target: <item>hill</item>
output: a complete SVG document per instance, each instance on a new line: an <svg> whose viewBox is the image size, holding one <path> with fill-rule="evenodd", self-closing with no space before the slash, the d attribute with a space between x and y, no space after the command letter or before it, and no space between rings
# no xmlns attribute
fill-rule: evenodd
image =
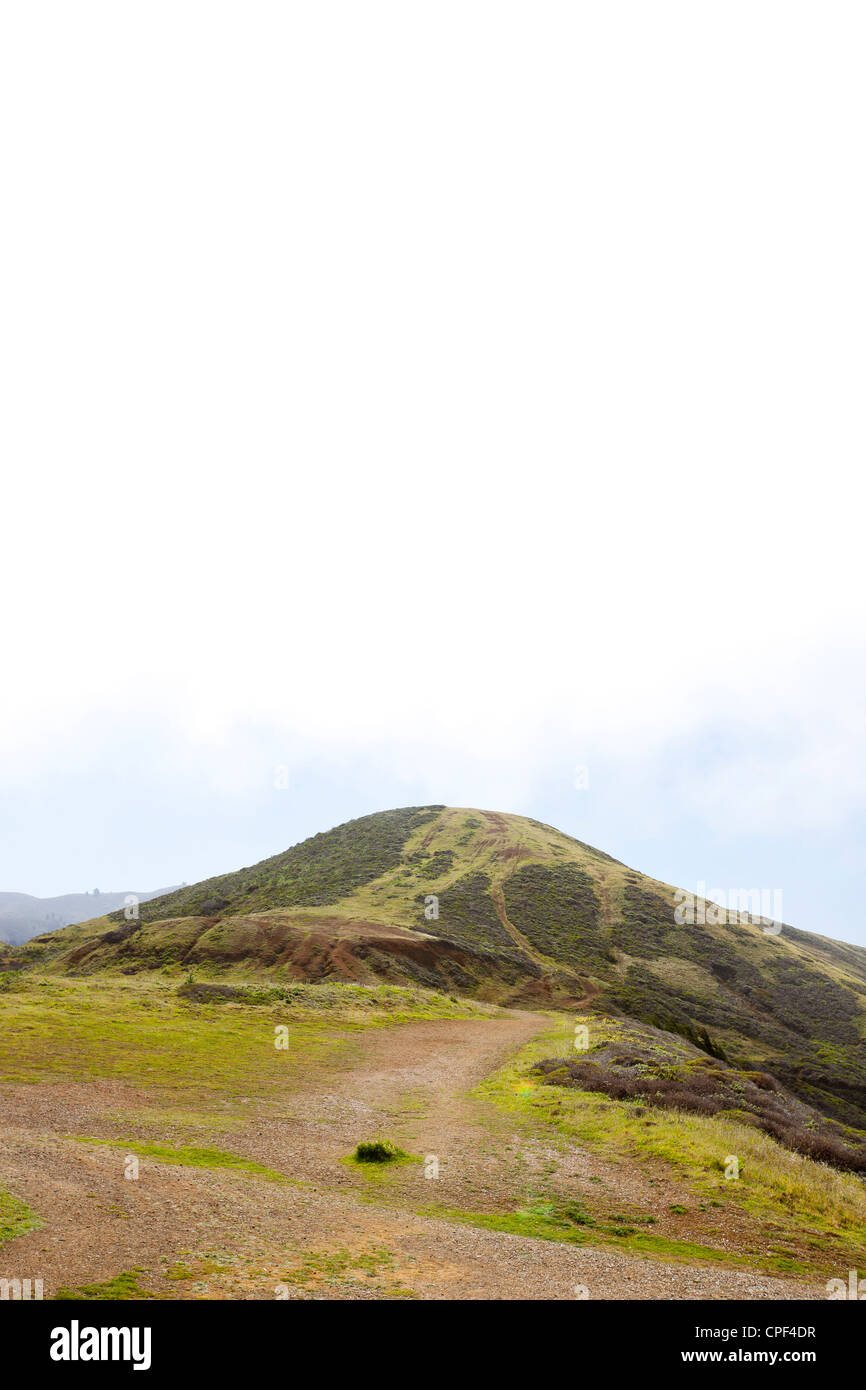
<svg viewBox="0 0 866 1390"><path fill-rule="evenodd" d="M494 1003L581 1009L631 1019L684 1037L700 1050L742 1071L771 1074L802 1101L842 1124L866 1128L866 950L777 924L769 932L742 913L700 913L694 926L677 921L678 890L630 869L604 853L532 819L486 811L430 806L378 812L317 835L261 863L143 902L138 921L128 922L120 911L51 934L6 964L38 963L47 972L79 974L194 971L200 981L245 971L285 980L413 983Z"/></svg>

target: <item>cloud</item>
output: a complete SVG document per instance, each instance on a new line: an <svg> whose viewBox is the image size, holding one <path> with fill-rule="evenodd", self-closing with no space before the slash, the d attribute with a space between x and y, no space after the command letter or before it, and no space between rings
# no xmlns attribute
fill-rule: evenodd
<svg viewBox="0 0 866 1390"><path fill-rule="evenodd" d="M121 743L149 722L164 729L178 778L210 759L227 786L245 786L246 729L272 730L295 768L376 751L396 780L525 799L559 760L617 759L639 779L665 767L671 794L713 824L826 824L863 804L862 525L848 483L863 454L857 366L864 301L864 193L852 179L864 99L853 46L788 14L783 30L749 10L749 38L679 5L628 8L628 23L559 5L542 15L446 5L432 25L394 5L325 6L317 16L268 5L239 25L224 11L201 23L160 6L146 27L99 4L64 18L46 47L42 27L19 17L0 74L7 124L27 132L8 158L12 279L4 312L6 494L0 572L6 604L0 738L6 785L76 759L77 730L94 718ZM676 779L670 761L688 740L736 727L741 733L713 768ZM671 37L684 34L711 60L683 66ZM102 62L106 40L128 55L121 65Z"/></svg>

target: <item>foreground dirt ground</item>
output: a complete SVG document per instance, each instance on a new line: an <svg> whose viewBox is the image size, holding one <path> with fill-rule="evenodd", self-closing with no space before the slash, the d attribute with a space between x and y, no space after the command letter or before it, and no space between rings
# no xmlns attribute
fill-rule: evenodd
<svg viewBox="0 0 866 1390"><path fill-rule="evenodd" d="M658 1210L661 1232L667 1212L686 1196L664 1172L605 1162L574 1145L562 1151L470 1092L520 1046L550 1026L543 1015L514 1012L499 1018L424 1021L372 1030L354 1037L349 1055L318 1061L278 1104L240 1095L205 1121L168 1109L159 1093L110 1079L1 1086L0 1183L35 1210L43 1224L0 1247L0 1277L42 1278L46 1294L112 1280L133 1270L135 1287L161 1298L198 1298L651 1299L826 1298L823 1286L733 1269L673 1263L464 1224L459 1214L514 1210L515 1203L549 1192L608 1194L612 1206L629 1203ZM131 1180L123 1140L130 1144L211 1145L263 1167L271 1173L183 1166L143 1154ZM384 1133L424 1161L372 1171L345 1162L359 1140ZM735 1252L741 1235L735 1218L717 1242Z"/></svg>

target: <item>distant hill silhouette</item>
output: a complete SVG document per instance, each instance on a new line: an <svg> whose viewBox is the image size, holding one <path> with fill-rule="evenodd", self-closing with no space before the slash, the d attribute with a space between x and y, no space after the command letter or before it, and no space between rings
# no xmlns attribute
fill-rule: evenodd
<svg viewBox="0 0 866 1390"><path fill-rule="evenodd" d="M48 898L41 898L22 893L0 891L0 941L10 944L21 944L38 935L87 920L97 915L124 908L128 896L134 896L141 903L177 889L163 888L158 890L110 892L74 893Z"/></svg>

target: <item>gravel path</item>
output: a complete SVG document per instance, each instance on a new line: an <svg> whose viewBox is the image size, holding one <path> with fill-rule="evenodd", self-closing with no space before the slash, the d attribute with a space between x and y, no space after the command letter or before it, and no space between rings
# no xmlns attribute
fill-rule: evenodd
<svg viewBox="0 0 866 1390"><path fill-rule="evenodd" d="M111 1279L124 1270L141 1269L140 1284L164 1298L379 1298L412 1295L427 1299L754 1299L827 1297L822 1285L807 1286L750 1272L658 1262L621 1253L507 1234L419 1213L429 1207L506 1213L539 1189L658 1208L660 1233L668 1206L688 1193L650 1166L605 1162L573 1146L550 1141L466 1094L511 1052L551 1025L542 1016L516 1012L502 1019L414 1023L361 1033L348 1065L319 1064L275 1112L252 1101L219 1132L193 1133L175 1113L157 1119L160 1096L112 1082L1 1087L0 1184L30 1204L45 1224L0 1248L0 1277L43 1278L47 1296L58 1288ZM241 1173L174 1166L142 1157L136 1182L124 1178L123 1150L76 1142L69 1135L117 1138L118 1116L152 1115L124 1126L127 1138L174 1143L207 1143L264 1164L293 1179L284 1185ZM438 1156L439 1177L428 1179L421 1164L387 1170L374 1181L343 1161L358 1140L385 1132L412 1153ZM733 1250L749 1224L744 1216L742 1233L735 1223L714 1243Z"/></svg>

